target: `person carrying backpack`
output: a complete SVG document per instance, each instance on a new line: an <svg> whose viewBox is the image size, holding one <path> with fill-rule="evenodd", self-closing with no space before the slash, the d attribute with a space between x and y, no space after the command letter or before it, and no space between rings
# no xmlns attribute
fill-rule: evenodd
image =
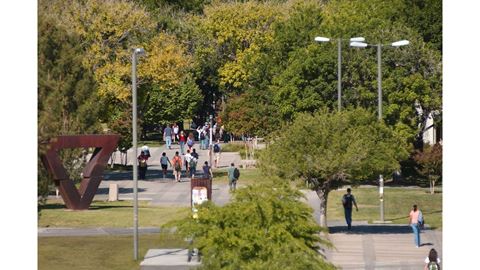
<svg viewBox="0 0 480 270"><path fill-rule="evenodd" d="M424 221L419 218L420 216L423 220L423 216L420 211L417 207L417 205L413 205L412 209L409 215L409 224L411 227L414 234L414 239L416 247L419 248L421 242L420 239L420 223L418 222L422 222Z"/></svg>
<svg viewBox="0 0 480 270"><path fill-rule="evenodd" d="M344 213L346 222L349 230L351 229L352 215L352 206L355 205L357 213L358 211L358 207L356 203L355 198L351 193L351 189L349 188L347 188L347 194L344 194L342 198L342 202L344 209Z"/></svg>
<svg viewBox="0 0 480 270"><path fill-rule="evenodd" d="M230 191L235 191L237 182L240 176L240 172L238 168L235 167L234 163L231 163L231 165L228 169L228 175Z"/></svg>
<svg viewBox="0 0 480 270"><path fill-rule="evenodd" d="M202 166L203 172L203 174L204 178L213 179L213 173L211 168L208 164L208 161L205 161L203 168Z"/></svg>
<svg viewBox="0 0 480 270"><path fill-rule="evenodd" d="M176 182L180 182L181 175L181 171L182 161L180 156L179 155L178 150L175 154L175 155L172 160L172 165L174 169L175 170L173 170Z"/></svg>
<svg viewBox="0 0 480 270"><path fill-rule="evenodd" d="M197 162L197 158L193 157L192 155L189 161L189 165L190 175L191 178L194 178L196 170Z"/></svg>
<svg viewBox="0 0 480 270"><path fill-rule="evenodd" d="M213 147L213 151L215 156L215 161L214 165L216 169L217 168L219 163L221 149L220 144L218 138L217 140Z"/></svg>
<svg viewBox="0 0 480 270"><path fill-rule="evenodd" d="M429 254L425 259L425 264L424 270L440 270L440 258L439 258L436 250L432 248L429 253Z"/></svg>

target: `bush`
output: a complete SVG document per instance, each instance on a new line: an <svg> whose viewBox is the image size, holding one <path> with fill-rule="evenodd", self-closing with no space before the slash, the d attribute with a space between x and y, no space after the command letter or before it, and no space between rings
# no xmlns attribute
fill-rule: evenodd
<svg viewBox="0 0 480 270"><path fill-rule="evenodd" d="M305 204L299 201L302 196L300 192L291 188L288 183L275 183L275 188L270 184L259 184L240 189L235 193L233 201L221 208L211 203L207 203L198 209L198 219L188 217L179 221L169 224L168 227L177 226L179 233L186 237L193 237L192 246L199 248L202 254L202 268L208 269L335 269L332 265L324 261L317 251L319 244L331 246L329 242L319 237L321 229L312 218L312 210Z"/></svg>

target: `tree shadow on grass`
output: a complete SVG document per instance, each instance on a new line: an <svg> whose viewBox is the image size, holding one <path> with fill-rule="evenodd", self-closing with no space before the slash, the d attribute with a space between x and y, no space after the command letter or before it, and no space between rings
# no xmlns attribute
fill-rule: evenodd
<svg viewBox="0 0 480 270"><path fill-rule="evenodd" d="M133 188L119 188L118 193L121 194L129 194L133 193ZM96 194L97 195L108 195L109 193L109 188L98 188ZM144 188L139 188L137 189L140 194L140 192L144 192L147 190Z"/></svg>
<svg viewBox="0 0 480 270"><path fill-rule="evenodd" d="M130 205L91 205L88 210L93 210L112 209L131 208L133 207ZM49 204L38 207L42 210L53 210L60 209L69 210L71 209L66 208L65 204L59 203L55 203L53 204ZM73 211L87 211L85 210L71 210Z"/></svg>
<svg viewBox="0 0 480 270"><path fill-rule="evenodd" d="M214 178L227 176L228 172L227 174L227 171L215 171L214 170L213 175Z"/></svg>

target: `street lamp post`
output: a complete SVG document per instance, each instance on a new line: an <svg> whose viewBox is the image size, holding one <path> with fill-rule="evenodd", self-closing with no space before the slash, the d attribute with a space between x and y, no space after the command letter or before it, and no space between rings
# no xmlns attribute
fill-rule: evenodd
<svg viewBox="0 0 480 270"><path fill-rule="evenodd" d="M144 48L134 48L132 55L132 117L132 143L134 151L133 173L134 209L134 260L138 260L138 173L137 160L136 158L138 153L137 144L137 99L136 76L136 72L137 56L141 56L145 54Z"/></svg>
<svg viewBox="0 0 480 270"><path fill-rule="evenodd" d="M213 140L212 141L213 125L213 115L210 115L210 120L209 137L209 166L212 166L213 158L212 146Z"/></svg>
<svg viewBox="0 0 480 270"><path fill-rule="evenodd" d="M355 47L364 48L368 46L377 47L377 69L378 75L377 73L378 95L378 120L381 121L382 119L382 95L383 97L382 88L382 81L381 54L381 50L382 46L388 46L397 47L404 46L409 44L409 40L403 40L395 42L386 45L382 44L370 45L366 43L362 42L351 42L349 46ZM379 177L379 189L380 197L379 195L380 203L380 222L385 223L384 216L384 182L383 177L381 174Z"/></svg>
<svg viewBox="0 0 480 270"><path fill-rule="evenodd" d="M337 91L338 99L337 97L338 103L338 111L341 111L342 102L341 101L341 93L342 89L341 80L342 75L341 72L341 64L342 60L341 53L341 41L346 39L337 38ZM351 42L364 42L366 38L360 37L356 37L348 39ZM329 42L330 38L323 37L317 36L316 38L315 36L315 41L320 42Z"/></svg>
<svg viewBox="0 0 480 270"><path fill-rule="evenodd" d="M350 46L355 47L364 48L368 46L375 47L377 48L377 70L378 98L378 119L381 120L382 118L382 81L381 52L381 48L384 46L388 46L397 47L404 46L409 44L409 40L402 40L400 41L394 42L390 44L379 44L371 45L363 42L359 42L355 41L350 43Z"/></svg>

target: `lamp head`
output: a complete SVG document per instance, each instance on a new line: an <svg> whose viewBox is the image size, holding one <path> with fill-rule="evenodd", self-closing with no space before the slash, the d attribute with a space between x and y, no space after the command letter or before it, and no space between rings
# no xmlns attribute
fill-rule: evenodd
<svg viewBox="0 0 480 270"><path fill-rule="evenodd" d="M407 40L399 40L401 41L393 42L391 45L391 46L396 47L404 46L409 44L410 42Z"/></svg>
<svg viewBox="0 0 480 270"><path fill-rule="evenodd" d="M145 50L142 48L135 48L134 51L135 54L141 56L145 55Z"/></svg>
<svg viewBox="0 0 480 270"><path fill-rule="evenodd" d="M368 44L363 42L352 42L351 41L350 46L355 47L364 48L368 46Z"/></svg>
<svg viewBox="0 0 480 270"><path fill-rule="evenodd" d="M315 41L318 42L329 42L330 40L329 38L317 36L316 38L315 36Z"/></svg>
<svg viewBox="0 0 480 270"><path fill-rule="evenodd" d="M363 37L353 37L355 38L350 38L350 42L364 42L365 40L365 38Z"/></svg>

